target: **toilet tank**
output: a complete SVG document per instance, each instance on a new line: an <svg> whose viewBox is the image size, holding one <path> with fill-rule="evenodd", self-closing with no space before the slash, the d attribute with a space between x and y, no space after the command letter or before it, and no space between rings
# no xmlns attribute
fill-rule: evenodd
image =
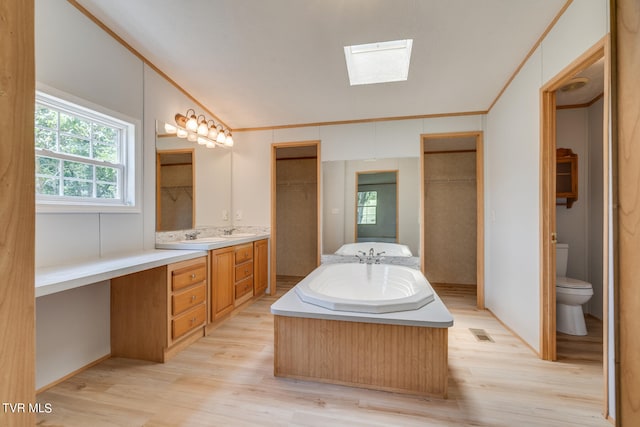
<svg viewBox="0 0 640 427"><path fill-rule="evenodd" d="M566 277L568 257L568 253L569 245L565 243L556 243L556 276Z"/></svg>

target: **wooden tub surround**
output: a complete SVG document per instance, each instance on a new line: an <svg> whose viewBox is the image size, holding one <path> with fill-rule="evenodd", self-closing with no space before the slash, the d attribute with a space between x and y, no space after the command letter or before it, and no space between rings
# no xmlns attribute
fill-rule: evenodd
<svg viewBox="0 0 640 427"><path fill-rule="evenodd" d="M446 398L448 377L448 328L453 325L453 318L437 295L434 301L417 310L380 314L358 313L333 311L301 301L292 289L270 307L274 317L274 372L275 376L411 394Z"/></svg>

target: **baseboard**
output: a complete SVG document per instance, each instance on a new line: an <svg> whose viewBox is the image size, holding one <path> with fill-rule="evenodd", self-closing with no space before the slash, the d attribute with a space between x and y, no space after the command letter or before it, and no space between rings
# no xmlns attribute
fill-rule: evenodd
<svg viewBox="0 0 640 427"><path fill-rule="evenodd" d="M512 329L508 326L497 316L490 310L490 309L486 308L484 309L491 314L501 325L517 338L536 355L540 358L541 358L541 354L534 348L528 343L518 334Z"/></svg>
<svg viewBox="0 0 640 427"><path fill-rule="evenodd" d="M49 384L44 386L37 390L36 389L36 394L41 393L57 385L78 374L102 362L111 358L111 354L108 354L88 364L83 366L76 370Z"/></svg>

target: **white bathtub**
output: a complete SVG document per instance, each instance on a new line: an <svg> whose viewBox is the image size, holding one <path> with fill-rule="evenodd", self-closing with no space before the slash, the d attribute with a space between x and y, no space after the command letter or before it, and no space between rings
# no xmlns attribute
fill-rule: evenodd
<svg viewBox="0 0 640 427"><path fill-rule="evenodd" d="M294 288L297 295L302 301L332 310L371 313L382 313L415 310L429 303L435 299L435 293L426 279L420 271L405 266L382 264L326 264L319 267L306 277Z"/></svg>
<svg viewBox="0 0 640 427"><path fill-rule="evenodd" d="M360 252L365 252L368 256L371 248L375 251L373 255L384 252L384 256L412 257L412 253L408 246L394 243L376 242L359 242L357 243L351 243L342 245L335 253L336 255L349 256L355 256L360 254Z"/></svg>

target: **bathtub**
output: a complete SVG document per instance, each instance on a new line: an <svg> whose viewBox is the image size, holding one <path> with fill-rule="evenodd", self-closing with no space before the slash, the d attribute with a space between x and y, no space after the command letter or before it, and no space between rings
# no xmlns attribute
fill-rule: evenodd
<svg viewBox="0 0 640 427"><path fill-rule="evenodd" d="M380 264L326 264L320 266L272 305L271 312L274 316L274 376L289 378L442 398L447 398L448 376L448 328L453 326L453 318L442 301L433 290L420 271L403 266ZM416 309L410 309L416 302L404 303L421 295L425 299L415 305L426 304ZM371 313L364 310L380 310L389 309L402 309L406 311Z"/></svg>
<svg viewBox="0 0 640 427"><path fill-rule="evenodd" d="M382 253L386 256L412 257L412 253L408 246L394 243L376 242L359 242L357 243L350 243L342 245L335 253L336 255L347 256L353 256L360 255L360 252L364 252L368 255L372 248L375 254Z"/></svg>
<svg viewBox="0 0 640 427"><path fill-rule="evenodd" d="M420 271L405 266L384 264L327 264L319 267L304 279L294 288L297 295L302 301L335 311L341 311L371 313L387 313L419 309L435 299L435 293Z"/></svg>

